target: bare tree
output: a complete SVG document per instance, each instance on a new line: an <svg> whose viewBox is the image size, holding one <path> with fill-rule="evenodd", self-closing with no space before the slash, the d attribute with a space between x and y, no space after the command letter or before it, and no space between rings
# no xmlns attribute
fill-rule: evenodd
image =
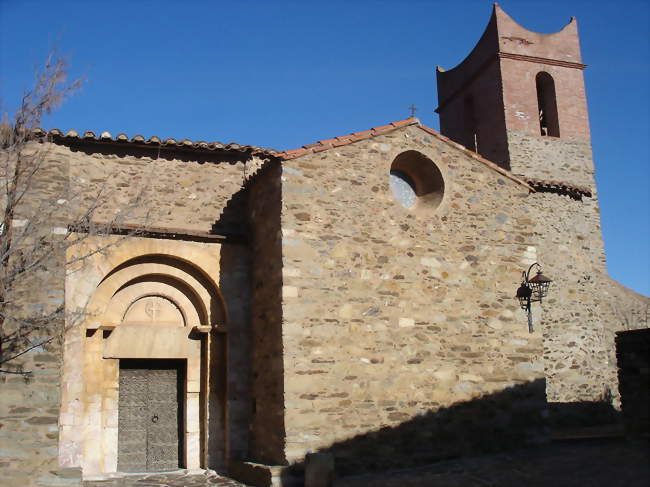
<svg viewBox="0 0 650 487"><path fill-rule="evenodd" d="M66 269L96 253L105 251L108 245L91 247L85 246L83 252L68 252L73 247L78 246L92 237L111 234L140 206L143 190L107 222L97 223L95 217L99 210L111 200L111 192L104 187L92 195L72 186L68 167L51 155L51 145L46 133L39 129L44 116L50 113L81 86L81 80L66 81L66 62L53 54L48 59L43 69L36 76L34 87L24 94L21 103L12 119L5 115L0 126L0 208L2 215L0 226L0 373L29 373L9 363L34 348L62 338L66 321L62 288ZM53 295L43 300L43 292L33 292L55 282L61 291L57 294L53 285ZM66 257L74 253L76 257L72 260Z"/></svg>

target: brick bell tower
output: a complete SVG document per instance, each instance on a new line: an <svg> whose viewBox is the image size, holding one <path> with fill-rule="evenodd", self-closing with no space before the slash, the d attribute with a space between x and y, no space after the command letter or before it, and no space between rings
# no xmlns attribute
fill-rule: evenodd
<svg viewBox="0 0 650 487"><path fill-rule="evenodd" d="M531 178L558 180L573 184L594 187L593 170L586 99L577 25L574 17L559 33L541 34L527 30L516 23L495 2L490 20L482 36L473 50L460 64L448 71L437 68L438 97L441 133L516 174Z"/></svg>

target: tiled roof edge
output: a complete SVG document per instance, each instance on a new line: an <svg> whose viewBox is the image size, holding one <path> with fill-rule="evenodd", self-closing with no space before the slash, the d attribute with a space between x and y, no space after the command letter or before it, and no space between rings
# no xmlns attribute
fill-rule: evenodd
<svg viewBox="0 0 650 487"><path fill-rule="evenodd" d="M569 195L570 196L581 196L592 197L593 193L589 187L574 185L570 183L558 181L533 178L522 176L537 192L550 192Z"/></svg>
<svg viewBox="0 0 650 487"><path fill-rule="evenodd" d="M358 132L319 141L305 145L297 149L290 150L273 154L273 156L278 157L283 160L289 160L304 156L309 154L316 153L339 147L387 133L408 125L416 125L420 123L417 118L412 117L404 120L394 122L381 126Z"/></svg>
<svg viewBox="0 0 650 487"><path fill-rule="evenodd" d="M423 125L415 116L407 119L372 128L368 130L351 134L323 140L303 146L300 148L273 154L274 156L284 160L289 160L320 152L377 136L390 132L402 127L413 125L453 147L464 152L465 154L499 173L505 177L521 185L530 191L535 192L535 189L523 179L517 176L455 142L431 128Z"/></svg>
<svg viewBox="0 0 650 487"><path fill-rule="evenodd" d="M93 131L86 131L81 134L71 129L65 134L60 130L55 128L48 131L38 128L34 130L35 137L49 137L54 143L83 142L128 145L153 148L158 147L172 149L189 150L203 152L214 152L219 151L236 152L265 157L272 157L276 155L275 151L249 145L243 145L232 142L226 144L219 142L193 141L189 139L177 140L173 138L162 139L155 136L146 139L141 135L136 135L130 138L125 133L119 133L114 137L108 132L103 132L98 136Z"/></svg>

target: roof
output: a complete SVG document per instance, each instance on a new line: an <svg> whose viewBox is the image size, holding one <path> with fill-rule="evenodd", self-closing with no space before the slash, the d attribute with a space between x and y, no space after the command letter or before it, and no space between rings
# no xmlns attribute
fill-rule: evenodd
<svg viewBox="0 0 650 487"><path fill-rule="evenodd" d="M523 186L532 192L536 190L522 178L517 176L459 144L444 136L435 130L422 124L417 118L412 117L403 120L372 128L366 130L319 141L303 146L300 148L273 154L283 160L289 160L324 151L382 135L407 126L413 126L422 130L454 148L463 152L470 157L500 174L505 177Z"/></svg>
<svg viewBox="0 0 650 487"><path fill-rule="evenodd" d="M584 196L588 197L592 197L592 191L590 188L576 185L566 182L533 178L523 176L519 176L534 188L536 192L547 192L565 195L569 196L575 199L580 199Z"/></svg>
<svg viewBox="0 0 650 487"><path fill-rule="evenodd" d="M154 136L147 139L140 134L129 138L125 133L119 133L114 137L108 132L103 132L98 136L93 131L86 131L81 135L73 129L64 134L61 130L55 128L47 131L37 127L34 134L39 137L49 137L53 142L66 143L76 143L85 142L105 144L137 146L139 147L177 149L204 152L236 152L264 157L274 156L275 151L250 145L242 145L233 142L229 143L198 141L187 139L178 140L171 138L164 139Z"/></svg>

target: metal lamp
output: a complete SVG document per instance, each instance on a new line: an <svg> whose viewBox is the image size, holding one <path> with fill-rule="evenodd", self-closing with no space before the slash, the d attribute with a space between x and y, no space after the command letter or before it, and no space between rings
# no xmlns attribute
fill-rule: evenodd
<svg viewBox="0 0 650 487"><path fill-rule="evenodd" d="M526 272L522 272L522 282L515 295L519 301L521 308L527 312L529 332L533 333L533 326L531 308L531 302L542 302L542 299L547 296L550 285L552 280L542 274L541 266L536 262L530 266ZM536 267L537 271L536 276L530 277L531 272Z"/></svg>

